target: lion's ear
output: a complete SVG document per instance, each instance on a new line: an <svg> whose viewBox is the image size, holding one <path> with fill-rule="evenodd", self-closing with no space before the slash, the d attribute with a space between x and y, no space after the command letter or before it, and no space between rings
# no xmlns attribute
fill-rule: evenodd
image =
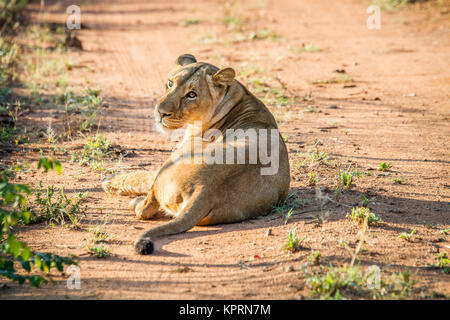
<svg viewBox="0 0 450 320"><path fill-rule="evenodd" d="M235 77L235 73L234 69L228 67L226 68L221 69L214 74L212 79L216 85L231 85Z"/></svg>
<svg viewBox="0 0 450 320"><path fill-rule="evenodd" d="M176 63L181 66L184 66L192 63L196 63L197 61L195 57L193 55L189 54L184 54L180 56L179 56Z"/></svg>

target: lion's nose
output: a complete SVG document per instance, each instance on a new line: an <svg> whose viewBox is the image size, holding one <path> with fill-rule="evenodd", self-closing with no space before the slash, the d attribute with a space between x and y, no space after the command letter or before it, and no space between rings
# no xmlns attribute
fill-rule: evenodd
<svg viewBox="0 0 450 320"><path fill-rule="evenodd" d="M171 112L162 112L158 110L159 114L161 118L161 120L166 117L169 117L173 115L173 113Z"/></svg>
<svg viewBox="0 0 450 320"><path fill-rule="evenodd" d="M162 113L161 116L162 118L167 117L169 117L173 115L173 113Z"/></svg>

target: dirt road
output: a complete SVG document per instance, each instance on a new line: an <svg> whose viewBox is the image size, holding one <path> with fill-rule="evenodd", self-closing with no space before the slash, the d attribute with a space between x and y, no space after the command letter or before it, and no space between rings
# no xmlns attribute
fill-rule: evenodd
<svg viewBox="0 0 450 320"><path fill-rule="evenodd" d="M415 297L430 296L433 291L450 295L450 275L428 268L437 252L450 252L450 236L438 231L450 226L450 68L450 25L447 14L433 2L390 13L381 11L381 30L369 30L366 26L368 2L353 0L331 1L248 1L224 5L222 1L81 1L82 23L87 27L78 33L85 50L69 54L80 64L89 65L93 71L73 70L70 81L81 85L87 81L102 88L102 95L108 106L102 121L107 138L133 154L110 166L116 169L156 169L168 156L175 143L155 132L152 112L156 99L162 91L167 74L180 54L193 53L198 60L234 67L240 80L249 84L251 76L266 79L268 83L300 98L283 106L270 105L289 148L291 164L291 189L306 201L287 224L275 213L243 223L210 227L197 227L187 233L171 236L161 242L155 256L135 256L132 251L132 241L143 229L166 221L137 221L127 207L127 197L110 198L101 189L100 175L70 163L65 164L62 176L50 173L47 177L33 177L65 188L69 192L89 191L89 212L84 225L102 223L106 214L110 217L104 229L114 237L109 244L111 256L101 259L85 255L85 231L37 224L20 229L19 236L31 243L34 250L80 255L82 290L67 290L64 277L56 277L58 284L37 290L13 284L0 292L0 298L76 298L215 299L219 298L292 299L310 293L301 266L311 249L320 251L326 262L349 262L351 258L342 243L354 248L358 240L359 227L345 217L352 207L361 204L361 192L373 198L371 209L383 218L383 223L372 229L361 262L363 266L375 264L390 272L408 269L421 283ZM332 194L338 168L346 168L350 163L368 173L356 181L352 189L344 192L340 199L341 205L329 201L320 207L314 200L320 187L325 194ZM315 168L316 183L309 181L309 170L298 165L302 154L314 149L314 145L327 153L331 164ZM308 238L307 249L289 255L282 248L291 227L296 227L299 235ZM44 18L61 23L65 18L65 6L50 6ZM400 240L398 234L418 230L412 242ZM391 162L392 169L385 173L375 170L382 161ZM84 143L80 140L65 144L71 146ZM269 227L272 231L272 236L265 236ZM31 16L38 18L36 7Z"/></svg>

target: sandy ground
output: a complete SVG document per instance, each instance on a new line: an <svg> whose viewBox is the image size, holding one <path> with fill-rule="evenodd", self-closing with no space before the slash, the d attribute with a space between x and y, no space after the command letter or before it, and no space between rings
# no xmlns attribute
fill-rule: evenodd
<svg viewBox="0 0 450 320"><path fill-rule="evenodd" d="M450 25L448 15L435 5L418 5L392 13L382 12L381 30L366 29L368 2L356 0L328 1L247 1L227 6L221 1L117 1L81 1L82 22L87 28L78 32L84 51L68 53L80 64L89 65L94 72L72 71L70 82L81 85L87 80L102 87L102 96L108 107L103 116L102 128L108 138L133 155L119 163L111 162L108 167L116 169L157 169L168 156L175 143L155 131L152 112L157 98L162 91L167 74L180 54L193 53L198 60L235 67L238 72L237 78L246 81L238 71L255 65L264 70L262 74L273 81L278 77L297 97L312 96L311 101L299 101L284 107L270 106L287 140L291 163L291 192L297 192L304 199L314 199L318 187L331 196L337 170L351 164L369 172L340 197L341 206L329 201L321 208L313 202L299 209L286 226L276 213L236 224L200 227L160 241L157 252L149 257L133 255L132 243L142 229L162 223L166 220L137 221L127 207L128 197L109 197L101 189L100 174L65 161L63 174L23 176L22 182L35 183L39 180L64 187L67 192L89 192L87 216L83 222L84 230L72 230L59 226L52 228L43 223L19 228L18 236L29 242L35 250L80 255L81 290L67 290L65 276L55 276L56 284L37 289L8 283L0 292L0 299L41 298L137 299L294 299L309 294L301 267L311 248L320 251L326 262L342 263L351 261L348 252L338 244L340 240L355 248L360 227L344 217L351 207L359 205L362 192L374 199L370 206L384 221L372 228L360 261L363 266L376 264L388 272L409 269L420 283L414 297L429 296L434 291L450 295L450 275L428 268L437 252L450 252L450 237L438 231L450 226L450 125ZM101 260L85 254L86 230L89 224L101 224L106 216L110 217L104 229L114 237L110 242L111 256ZM228 41L237 33L220 21L229 13L240 15L247 33L265 28L281 36L280 40ZM329 154L330 166L316 168L318 181L315 186L308 183L308 171L298 167L298 152L310 151L315 144ZM281 249L291 227L297 227L297 234L308 238L307 249L291 254ZM351 77L353 82L312 84L311 81L334 78L342 68ZM64 22L65 5L49 8L45 16L49 21ZM33 160L40 156L32 147L11 154L10 159ZM375 169L383 161L392 162L392 169L385 176ZM410 243L397 238L398 234L417 229L416 235ZM317 52L298 52L304 42L323 48ZM75 148L83 143L82 138L63 144L68 148ZM200 23L184 26L179 23L187 19L199 19ZM394 184L392 178L401 178L404 184ZM37 6L30 14L37 20ZM269 227L272 231L272 236L265 236ZM440 225L434 230L427 225Z"/></svg>

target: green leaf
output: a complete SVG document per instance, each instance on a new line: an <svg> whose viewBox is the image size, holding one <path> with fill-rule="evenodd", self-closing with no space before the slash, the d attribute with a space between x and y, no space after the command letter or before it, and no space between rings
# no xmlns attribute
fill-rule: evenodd
<svg viewBox="0 0 450 320"><path fill-rule="evenodd" d="M47 282L44 277L37 275L33 275L28 278L32 286L36 287L40 287L42 283Z"/></svg>
<svg viewBox="0 0 450 320"><path fill-rule="evenodd" d="M13 254L14 258L16 258L19 256L21 247L22 247L21 243L17 241L15 237L12 235L11 234L8 238L7 242L9 247L9 253Z"/></svg>
<svg viewBox="0 0 450 320"><path fill-rule="evenodd" d="M37 268L41 270L42 270L42 262L39 256L40 255L35 255L34 259L34 263Z"/></svg>
<svg viewBox="0 0 450 320"><path fill-rule="evenodd" d="M64 268L63 266L63 262L61 261L56 261L56 269L57 267L58 271L63 272Z"/></svg>
<svg viewBox="0 0 450 320"><path fill-rule="evenodd" d="M38 168L39 170L42 166L44 168L45 172L48 172L48 170L53 168L53 164L50 162L48 158L42 157L44 158L40 158L38 162Z"/></svg>
<svg viewBox="0 0 450 320"><path fill-rule="evenodd" d="M30 222L31 212L27 210L23 210L21 214L22 214L22 218L24 223L27 224Z"/></svg>
<svg viewBox="0 0 450 320"><path fill-rule="evenodd" d="M61 163L57 160L55 160L54 162L55 168L55 169L59 175L60 174L62 173L62 167Z"/></svg>
<svg viewBox="0 0 450 320"><path fill-rule="evenodd" d="M30 259L31 255L31 251L29 247L28 246L24 246L23 250L22 251L21 256L24 261L28 261Z"/></svg>
<svg viewBox="0 0 450 320"><path fill-rule="evenodd" d="M43 168L44 168L45 172L48 172L48 170L53 169L55 169L59 175L62 171L62 166L60 162L56 159L49 159L45 157L43 157L39 159L38 164L38 169Z"/></svg>
<svg viewBox="0 0 450 320"><path fill-rule="evenodd" d="M19 260L23 268L28 272L32 271L31 270L31 265L29 261L24 261L24 260L20 258L17 260Z"/></svg>

